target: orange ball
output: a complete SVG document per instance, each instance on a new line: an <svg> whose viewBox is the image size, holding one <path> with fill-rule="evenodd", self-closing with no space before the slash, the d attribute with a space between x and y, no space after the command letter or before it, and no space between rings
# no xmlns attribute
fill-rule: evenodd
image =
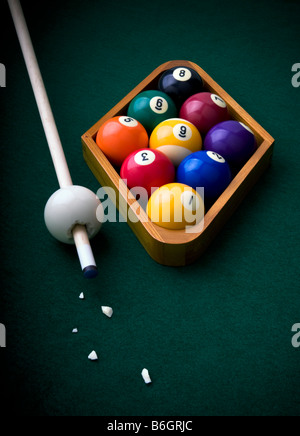
<svg viewBox="0 0 300 436"><path fill-rule="evenodd" d="M149 138L146 130L141 123L131 117L125 116L117 116L106 121L99 129L96 138L96 143L113 165L121 166L123 162L132 152L149 147Z"/></svg>

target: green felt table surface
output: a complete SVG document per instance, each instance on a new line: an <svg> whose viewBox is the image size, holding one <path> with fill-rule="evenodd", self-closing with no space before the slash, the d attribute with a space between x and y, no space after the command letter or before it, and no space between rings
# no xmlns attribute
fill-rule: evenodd
<svg viewBox="0 0 300 436"><path fill-rule="evenodd" d="M24 2L24 10L74 184L84 185L96 193L100 186L83 159L80 136L159 65L169 60L186 59L198 64L277 140L272 164L203 256L192 265L180 268L166 267L153 262L126 223L106 223L92 243L100 274L98 278L88 281L83 278L74 247L61 245L47 232L43 218L45 204L58 185L27 72L7 5L2 0L0 8L1 45L0 62L6 66L6 87L0 88L1 193L1 264L0 323L6 327L6 347L0 348L2 412L14 415L83 416L300 415L300 349L292 346L292 325L300 322L299 251L300 137L300 88L292 87L292 66L300 61L299 27L300 5L298 1L175 1L54 1L46 0L42 2ZM147 387L140 374L144 367L149 370L153 383ZM110 320L101 313L101 305L111 306L115 313ZM87 357L93 349L98 353L99 362L90 362ZM86 300L77 298L82 291ZM73 328L78 328L78 334L72 334Z"/></svg>

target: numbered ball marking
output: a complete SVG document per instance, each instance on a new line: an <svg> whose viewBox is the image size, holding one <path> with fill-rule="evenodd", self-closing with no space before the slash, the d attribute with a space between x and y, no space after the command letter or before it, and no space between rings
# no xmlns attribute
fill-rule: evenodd
<svg viewBox="0 0 300 436"><path fill-rule="evenodd" d="M152 151L148 150L146 151L141 151L136 154L134 158L135 161L137 165L146 166L152 164L155 160L156 156L155 155Z"/></svg>
<svg viewBox="0 0 300 436"><path fill-rule="evenodd" d="M186 126L182 126L181 125L180 130L179 136L182 138L186 138L186 133L187 131Z"/></svg>
<svg viewBox="0 0 300 436"><path fill-rule="evenodd" d="M130 127L136 127L138 125L138 121L130 117L126 116L121 116L120 118L119 116L119 121L122 125Z"/></svg>
<svg viewBox="0 0 300 436"><path fill-rule="evenodd" d="M156 104L155 109L159 111L163 110L162 109L163 104L163 100L160 98L158 98Z"/></svg>
<svg viewBox="0 0 300 436"><path fill-rule="evenodd" d="M155 96L150 101L150 107L152 111L156 113L161 114L165 113L168 109L168 103L163 97Z"/></svg>
<svg viewBox="0 0 300 436"><path fill-rule="evenodd" d="M187 141L187 140L191 139L192 135L192 131L190 127L188 125L182 124L176 124L173 129L173 133L175 137L176 138L183 141Z"/></svg>
<svg viewBox="0 0 300 436"><path fill-rule="evenodd" d="M227 106L225 102L222 98L215 94L212 94L211 97L212 101L217 105L222 108L226 108Z"/></svg>
<svg viewBox="0 0 300 436"><path fill-rule="evenodd" d="M209 151L208 150L207 154L211 159L215 161L220 163L224 163L226 162L224 158L222 156L215 152Z"/></svg>
<svg viewBox="0 0 300 436"><path fill-rule="evenodd" d="M190 191L184 191L181 196L181 202L184 208L190 211L195 212L199 209L200 203L198 196L194 193Z"/></svg>
<svg viewBox="0 0 300 436"><path fill-rule="evenodd" d="M175 80L180 81L187 81L190 79L192 75L190 70L186 68L182 67L178 67L180 68L175 69L173 73L173 76Z"/></svg>

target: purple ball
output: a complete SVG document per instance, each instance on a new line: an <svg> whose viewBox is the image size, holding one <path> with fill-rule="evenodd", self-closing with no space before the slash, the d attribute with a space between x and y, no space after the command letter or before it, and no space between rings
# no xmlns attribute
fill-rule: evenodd
<svg viewBox="0 0 300 436"><path fill-rule="evenodd" d="M233 167L237 167L241 168L253 154L257 148L254 134L246 125L237 121L231 120L219 123L209 130L204 141L204 149L208 151L213 151L219 154Z"/></svg>

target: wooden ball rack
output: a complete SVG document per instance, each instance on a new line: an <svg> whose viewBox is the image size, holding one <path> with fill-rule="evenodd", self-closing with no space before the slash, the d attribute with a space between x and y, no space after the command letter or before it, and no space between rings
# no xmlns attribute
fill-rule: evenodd
<svg viewBox="0 0 300 436"><path fill-rule="evenodd" d="M85 133L81 137L84 158L89 167L103 188L108 187L113 189L116 195L110 197L149 255L158 263L169 266L183 266L194 262L207 248L250 190L269 166L274 148L274 139L226 92L201 68L194 63L189 61L178 60L165 63L158 67L115 106ZM204 222L200 224L191 231L183 230L170 230L157 226L149 220L146 213L138 204L136 200L120 177L117 171L110 163L95 142L96 134L103 123L114 116L127 115L127 110L131 101L135 96L143 91L157 88L159 78L167 70L176 66L187 66L197 71L204 81L204 90L219 95L226 102L232 119L242 122L251 128L255 135L258 147L255 153L238 173L224 192L206 212Z"/></svg>

